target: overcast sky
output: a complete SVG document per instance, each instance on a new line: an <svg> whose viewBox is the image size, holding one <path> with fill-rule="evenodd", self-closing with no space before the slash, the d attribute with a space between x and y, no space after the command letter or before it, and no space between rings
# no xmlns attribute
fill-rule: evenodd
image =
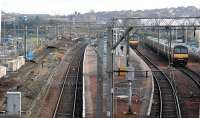
<svg viewBox="0 0 200 118"><path fill-rule="evenodd" d="M93 10L96 12L99 11L104 11L125 10L139 10L148 9L161 8L165 8L183 6L195 6L199 8L200 8L200 0L0 0L1 2L1 10L5 11L6 12L27 13L31 14L32 13L49 14L56 15L54 14L65 15L70 14L76 11L83 13Z"/></svg>

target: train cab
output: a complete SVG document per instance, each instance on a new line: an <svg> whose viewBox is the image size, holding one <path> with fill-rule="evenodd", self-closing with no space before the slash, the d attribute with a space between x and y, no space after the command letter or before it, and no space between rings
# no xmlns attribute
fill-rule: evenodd
<svg viewBox="0 0 200 118"><path fill-rule="evenodd" d="M130 38L129 43L131 47L136 49L137 48L139 44L139 40L137 39L131 39Z"/></svg>
<svg viewBox="0 0 200 118"><path fill-rule="evenodd" d="M188 52L188 48L186 46L180 45L176 45L175 47L174 45L172 58L173 62L173 65L176 66L185 66L187 64L189 56Z"/></svg>

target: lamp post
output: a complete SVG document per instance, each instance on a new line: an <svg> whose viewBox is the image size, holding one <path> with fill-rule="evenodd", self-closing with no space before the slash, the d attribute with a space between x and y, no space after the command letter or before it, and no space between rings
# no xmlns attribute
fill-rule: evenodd
<svg viewBox="0 0 200 118"><path fill-rule="evenodd" d="M38 44L39 40L39 36L38 32L39 32L38 26L37 25L36 33L37 37L36 35L37 39L37 48L39 44L39 42Z"/></svg>
<svg viewBox="0 0 200 118"><path fill-rule="evenodd" d="M25 32L24 45L24 55L26 60L27 56L26 53L27 47L26 48L27 39L26 41L27 35L27 16L24 16L25 28Z"/></svg>
<svg viewBox="0 0 200 118"><path fill-rule="evenodd" d="M96 52L97 54L97 75L98 73L97 80L97 95L96 102L97 100L96 105L96 118L102 118L103 116L103 53L104 43L102 39L97 39L99 40L98 43L98 47Z"/></svg>

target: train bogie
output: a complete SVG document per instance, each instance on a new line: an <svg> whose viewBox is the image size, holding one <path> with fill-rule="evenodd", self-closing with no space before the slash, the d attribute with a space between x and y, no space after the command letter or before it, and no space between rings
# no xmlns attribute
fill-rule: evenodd
<svg viewBox="0 0 200 118"><path fill-rule="evenodd" d="M173 66L184 66L182 67L186 66L188 59L178 59L174 58L173 61Z"/></svg>

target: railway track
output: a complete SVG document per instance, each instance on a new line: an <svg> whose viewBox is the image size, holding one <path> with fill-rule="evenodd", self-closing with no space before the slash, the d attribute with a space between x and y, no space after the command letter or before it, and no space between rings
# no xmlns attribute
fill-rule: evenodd
<svg viewBox="0 0 200 118"><path fill-rule="evenodd" d="M82 65L84 50L86 46L86 44L79 49L74 49L76 50L73 55L73 57L69 66L67 70L66 76L62 84L61 89L60 95L54 112L53 118L78 118L82 117Z"/></svg>
<svg viewBox="0 0 200 118"><path fill-rule="evenodd" d="M161 89L159 83L155 77L154 79L154 87L155 85L154 90L154 95L153 96L154 104L152 104L151 114L149 114L153 117L154 116L158 118L161 118L162 116L162 112L161 114L162 110L161 112L162 106L162 98Z"/></svg>
<svg viewBox="0 0 200 118"><path fill-rule="evenodd" d="M176 68L178 69L187 76L195 83L198 88L200 88L200 75L192 70L186 67L182 68Z"/></svg>
<svg viewBox="0 0 200 118"><path fill-rule="evenodd" d="M199 116L199 106L196 104L192 104L188 105L187 103L199 103L200 97L200 83L199 85L200 79L199 81L200 77L199 74L190 69L186 67L178 67L174 68L176 69L178 73L182 74L183 80L180 80L179 81L186 83L187 86L185 86L181 87L181 85L179 86L178 87L180 102L182 114L182 118L189 118L187 117L195 118ZM179 79L181 78L176 78Z"/></svg>
<svg viewBox="0 0 200 118"><path fill-rule="evenodd" d="M154 81L155 86L153 100L154 98L154 103L153 103L151 112L150 117L155 118L181 118L181 114L178 97L177 98L176 90L173 86L169 78L154 64L145 56L136 49L135 51L147 64L151 69L153 71Z"/></svg>

